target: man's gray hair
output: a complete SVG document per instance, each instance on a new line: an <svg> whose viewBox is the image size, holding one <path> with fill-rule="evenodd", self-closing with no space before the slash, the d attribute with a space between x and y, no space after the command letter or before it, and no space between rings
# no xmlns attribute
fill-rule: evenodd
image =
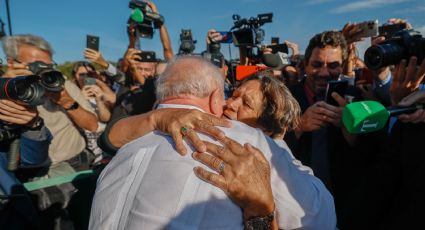
<svg viewBox="0 0 425 230"><path fill-rule="evenodd" d="M39 49L49 53L50 57L51 56L53 55L53 51L49 43L41 37L29 34L23 34L21 35L7 36L2 39L3 47L3 51L5 54L7 59L8 58L17 59L19 46L23 45L27 45L36 47Z"/></svg>
<svg viewBox="0 0 425 230"><path fill-rule="evenodd" d="M186 94L187 95L192 95L201 98L203 98L211 94L214 90L219 89L224 90L224 79L221 71L214 65L200 57L188 56L182 56L174 59L169 63L163 73L158 78L156 82L156 92L157 100L161 101L169 97L177 96Z"/></svg>

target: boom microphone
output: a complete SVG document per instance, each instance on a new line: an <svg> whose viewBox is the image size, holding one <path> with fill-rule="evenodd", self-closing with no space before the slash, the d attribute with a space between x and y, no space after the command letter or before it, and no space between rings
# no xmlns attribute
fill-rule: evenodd
<svg viewBox="0 0 425 230"><path fill-rule="evenodd" d="M385 127L389 117L412 113L419 109L425 109L425 104L416 104L406 107L394 106L386 108L381 104L375 101L362 101L348 104L345 108L343 112L342 120L344 125L349 133L354 134L359 134L372 132L377 131Z"/></svg>

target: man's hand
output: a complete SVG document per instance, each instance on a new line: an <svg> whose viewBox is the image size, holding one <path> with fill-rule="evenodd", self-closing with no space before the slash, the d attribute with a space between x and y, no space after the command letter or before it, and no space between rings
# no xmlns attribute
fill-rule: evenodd
<svg viewBox="0 0 425 230"><path fill-rule="evenodd" d="M333 91L332 96L337 102L340 106L334 106L327 103L323 101L318 102L311 106L302 114L300 123L300 127L296 131L298 137L304 132L309 132L316 131L323 127L328 126L326 125L331 124L337 127L341 127L341 123L342 113L345 107L346 103L345 99L341 97L338 93L334 92Z"/></svg>
<svg viewBox="0 0 425 230"><path fill-rule="evenodd" d="M394 74L392 83L390 88L390 92L391 100L393 105L397 105L401 100L403 98L417 90L420 84L425 76L425 58L422 62L420 67L418 69L417 64L417 57L411 57L409 61L408 67L406 69L406 60L402 60L397 66Z"/></svg>
<svg viewBox="0 0 425 230"><path fill-rule="evenodd" d="M100 52L97 51L92 49L86 48L84 52L84 57L90 61L98 64L104 68L108 68L108 63L103 57Z"/></svg>
<svg viewBox="0 0 425 230"><path fill-rule="evenodd" d="M207 36L206 40L207 46L211 43L213 42L216 43L220 42L223 38L221 34L219 33L214 29L210 29L209 31L208 29Z"/></svg>
<svg viewBox="0 0 425 230"><path fill-rule="evenodd" d="M268 162L260 151L248 144L242 147L239 143L229 138L225 137L219 140L224 146L220 146L204 141L207 148L207 152L195 152L192 157L218 173L213 173L201 167L195 167L194 171L197 176L203 180L221 189L239 206L243 209L245 220L259 216L265 216L273 212L274 208L274 200L271 187L270 167Z"/></svg>
<svg viewBox="0 0 425 230"><path fill-rule="evenodd" d="M144 1L146 2L148 6L152 9L152 12L159 14L159 12L156 5L151 1L149 0Z"/></svg>
<svg viewBox="0 0 425 230"><path fill-rule="evenodd" d="M425 91L417 91L402 99L398 105L401 106L409 106L416 103L425 103ZM414 123L425 122L425 110L423 109L418 109L417 111L411 114L405 114L398 116L399 117L397 118L403 122L409 122Z"/></svg>
<svg viewBox="0 0 425 230"><path fill-rule="evenodd" d="M299 50L298 44L285 40L284 43L285 44L286 44L288 48L292 50L292 56L300 55L298 54L300 53Z"/></svg>
<svg viewBox="0 0 425 230"><path fill-rule="evenodd" d="M359 28L359 24L355 23L346 23L342 30L342 33L344 36L348 45L353 43L356 42L361 41L364 39L358 36L358 35L363 32L363 29Z"/></svg>
<svg viewBox="0 0 425 230"><path fill-rule="evenodd" d="M17 76L24 76L33 75L33 74L28 68L26 65L14 62L14 63L8 65L7 71L5 72L3 76L6 78L13 78Z"/></svg>
<svg viewBox="0 0 425 230"><path fill-rule="evenodd" d="M413 28L411 24L406 20L398 18L392 18L388 20L388 23L391 24L400 24L404 25L406 29L411 29Z"/></svg>
<svg viewBox="0 0 425 230"><path fill-rule="evenodd" d="M114 91L112 91L108 85L102 81L98 79L96 79L96 84L100 89L103 93L103 100L112 108L114 104L115 106L116 100L116 95Z"/></svg>
<svg viewBox="0 0 425 230"><path fill-rule="evenodd" d="M187 151L183 143L183 137L188 139L198 151L205 151L205 146L195 131L198 131L212 136L216 138L224 138L224 133L215 126L230 127L231 123L227 120L223 118L219 118L211 114L204 113L194 109L174 109L168 108L166 109L159 109L154 112L154 129L160 130L171 135L176 145L176 149L181 155L185 155ZM182 134L182 128L187 131Z"/></svg>
<svg viewBox="0 0 425 230"><path fill-rule="evenodd" d="M46 92L46 95L54 102L64 108L69 108L73 105L75 101L69 94L66 89L63 89L59 92Z"/></svg>
<svg viewBox="0 0 425 230"><path fill-rule="evenodd" d="M0 120L10 123L20 125L31 125L31 124L35 119L38 115L36 108L27 106L21 105L9 100L0 100Z"/></svg>

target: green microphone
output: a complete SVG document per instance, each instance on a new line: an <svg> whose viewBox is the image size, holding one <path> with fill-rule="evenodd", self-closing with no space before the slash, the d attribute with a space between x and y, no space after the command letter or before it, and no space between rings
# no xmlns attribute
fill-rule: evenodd
<svg viewBox="0 0 425 230"><path fill-rule="evenodd" d="M132 12L130 18L137 23L142 23L144 21L144 17L143 13L139 8L135 8Z"/></svg>
<svg viewBox="0 0 425 230"><path fill-rule="evenodd" d="M395 106L386 108L378 102L374 101L361 101L348 104L345 108L343 112L342 119L344 125L349 133L354 134L359 134L373 132L381 129L385 126L387 122L389 117L412 113L419 109L423 109L425 106L425 104L417 104L405 107Z"/></svg>

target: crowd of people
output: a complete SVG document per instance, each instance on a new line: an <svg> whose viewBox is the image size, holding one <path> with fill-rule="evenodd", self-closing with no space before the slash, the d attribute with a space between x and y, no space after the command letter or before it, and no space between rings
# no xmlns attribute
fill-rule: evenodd
<svg viewBox="0 0 425 230"><path fill-rule="evenodd" d="M213 29L207 31L205 52L199 55L181 52L174 54L166 27L163 22L158 25L164 60L146 58L142 55L148 51L134 47L137 29L129 25L129 47L116 65L106 59L99 50L87 48L83 52L86 60L75 62L71 76L64 76L59 90L45 88L38 104L24 102L21 95L12 95L10 91L29 92L18 84L36 73L43 78L54 72L53 49L44 38L29 34L7 36L1 39L5 56L5 71L2 75L0 99L1 140L0 159L0 229L279 229L412 229L421 226L422 208L425 203L425 173L421 142L425 136L425 110L420 106L408 113L391 117L383 129L361 134L350 133L343 121L345 108L351 103L369 100L376 101L385 106L405 107L425 102L425 93L422 86L425 75L425 41L418 57L410 55L394 64L371 69L357 53L356 43L365 38L357 36L363 32L360 24L348 23L341 29L318 32L311 39L303 55L296 44L285 40L290 54L275 51L269 46L239 46L238 66L256 66L258 70L236 81L235 60L227 60L220 52L221 33ZM334 81L348 82L344 93L333 92L328 95L329 84ZM387 24L401 25L410 31L415 30L406 20L390 19ZM84 190L88 203L83 211L75 207L75 203L81 203L81 194ZM96 191L77 187L76 180L87 180ZM64 178L91 170L89 179L76 177L70 182ZM45 186L33 191L25 184L45 181ZM389 37L370 37L373 46L384 43ZM151 12L160 14L154 3L147 2ZM37 66L46 70L41 74L32 67ZM25 87L34 88L35 83L26 83Z"/></svg>

